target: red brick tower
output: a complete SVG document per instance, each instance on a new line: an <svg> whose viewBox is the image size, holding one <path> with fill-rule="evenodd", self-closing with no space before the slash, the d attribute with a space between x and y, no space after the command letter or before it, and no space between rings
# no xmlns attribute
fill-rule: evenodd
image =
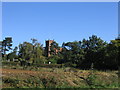
<svg viewBox="0 0 120 90"><path fill-rule="evenodd" d="M54 40L46 40L46 49L45 47L46 51L46 56L49 57L50 55L50 47L52 42L54 42Z"/></svg>

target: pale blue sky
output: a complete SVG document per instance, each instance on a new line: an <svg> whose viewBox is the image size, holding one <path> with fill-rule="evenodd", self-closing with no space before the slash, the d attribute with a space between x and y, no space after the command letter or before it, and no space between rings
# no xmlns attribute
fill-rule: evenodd
<svg viewBox="0 0 120 90"><path fill-rule="evenodd" d="M40 42L45 45L45 40L49 39L53 39L61 45L63 41L64 42L73 41L78 40L78 41L83 39L84 38L88 39L87 38L92 35L96 35L104 40L108 42L111 40L116 38L118 33L118 3L116 2L107 3L105 2L103 3L99 2L97 3L93 2L85 3L79 2L64 3L66 2L60 3L44 3L40 2L35 3L31 2L23 3L16 3L4 2L3 5L3 13L2 11L3 18L2 25L3 23L2 35L3 40L6 36L10 36L13 37L13 46L16 46L24 41L30 41L31 38L36 38Z"/></svg>

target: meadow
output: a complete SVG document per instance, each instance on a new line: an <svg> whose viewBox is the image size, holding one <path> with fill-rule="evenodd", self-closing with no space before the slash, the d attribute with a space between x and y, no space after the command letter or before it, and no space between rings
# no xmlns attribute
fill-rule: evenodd
<svg viewBox="0 0 120 90"><path fill-rule="evenodd" d="M34 66L29 66L25 67L15 64L3 64L2 73L2 87L5 88L110 88L116 88L116 90L119 86L118 81L118 76L119 72L117 71L105 71L91 70L83 70L72 67L65 67L63 64L62 67L56 67L57 65L56 66L51 64L52 65L48 65L46 66L48 67L44 67L47 65Z"/></svg>

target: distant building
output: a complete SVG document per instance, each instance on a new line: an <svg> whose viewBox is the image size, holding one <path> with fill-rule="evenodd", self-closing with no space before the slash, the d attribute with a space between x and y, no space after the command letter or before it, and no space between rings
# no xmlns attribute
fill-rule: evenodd
<svg viewBox="0 0 120 90"><path fill-rule="evenodd" d="M51 49L50 51L51 44L55 41L53 40L46 40L46 48L45 46L46 55L47 57L51 56ZM55 48L54 47L55 52L54 55L59 54L57 53L62 51L62 48L59 49L59 50Z"/></svg>
<svg viewBox="0 0 120 90"><path fill-rule="evenodd" d="M49 57L50 55L50 50L51 52L50 47L52 42L53 44L54 40L47 40L46 43L46 47L45 48L46 52L46 56Z"/></svg>

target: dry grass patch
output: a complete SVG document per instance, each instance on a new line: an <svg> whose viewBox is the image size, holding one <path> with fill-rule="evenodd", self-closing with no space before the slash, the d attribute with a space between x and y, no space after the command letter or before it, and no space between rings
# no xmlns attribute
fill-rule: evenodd
<svg viewBox="0 0 120 90"><path fill-rule="evenodd" d="M70 68L41 68L41 70L37 71L22 70L12 69L3 69L3 85L4 89L6 87L24 87L22 88L29 87L31 88L36 87L40 88L51 87L60 88L77 87L89 87L85 80L79 77L82 77L86 79L87 79L91 71L87 70L82 70ZM98 77L95 80L96 84L98 84L99 86L99 84L108 86L112 85L112 83L116 84L117 83L117 79L118 77L116 73L112 73L99 71L92 72ZM115 86L113 87L118 87L116 86Z"/></svg>

